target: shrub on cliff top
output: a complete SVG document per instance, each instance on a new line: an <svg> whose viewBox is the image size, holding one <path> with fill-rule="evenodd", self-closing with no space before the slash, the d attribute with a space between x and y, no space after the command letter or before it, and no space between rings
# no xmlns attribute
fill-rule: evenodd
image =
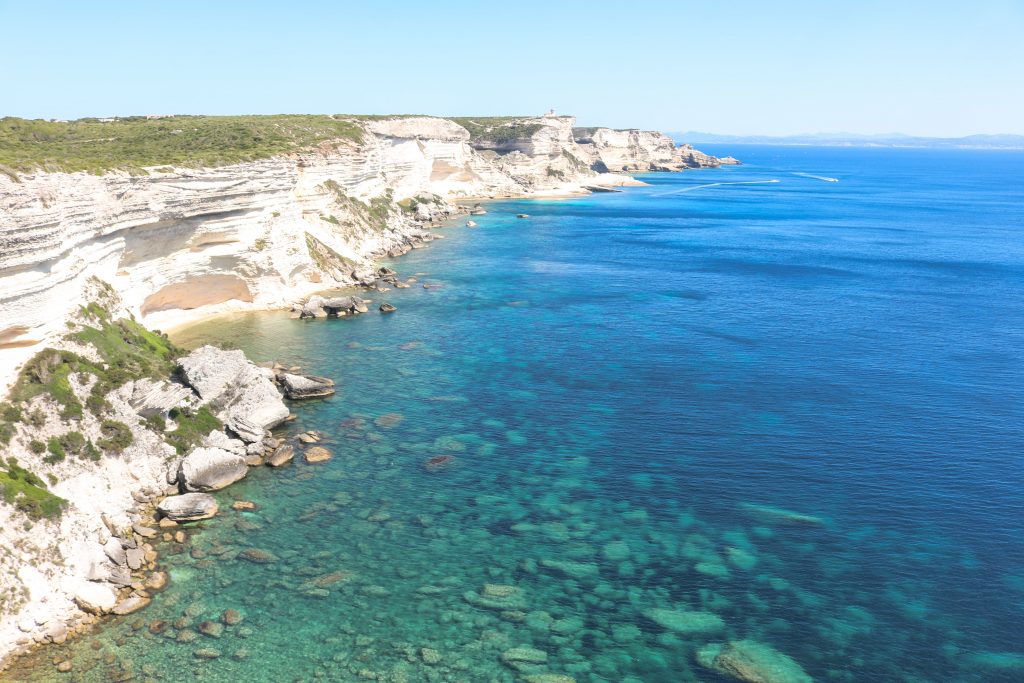
<svg viewBox="0 0 1024 683"><path fill-rule="evenodd" d="M97 442L97 445L104 450L113 453L119 453L129 446L133 443L134 438L130 429L127 424L114 420L104 420L101 424L101 431L104 437Z"/></svg>
<svg viewBox="0 0 1024 683"><path fill-rule="evenodd" d="M0 118L0 164L12 171L33 171L38 169L70 172L81 171L100 173L115 169L126 170L134 174L145 174L144 166L214 167L311 149L331 140L362 141L362 128L353 121L324 115L245 116L179 116L150 119L143 117L127 117L108 120L89 118L66 122L22 119L13 117Z"/></svg>

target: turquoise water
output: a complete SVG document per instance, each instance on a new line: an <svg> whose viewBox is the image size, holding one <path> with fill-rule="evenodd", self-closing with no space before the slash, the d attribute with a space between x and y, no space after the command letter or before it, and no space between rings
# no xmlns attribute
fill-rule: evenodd
<svg viewBox="0 0 1024 683"><path fill-rule="evenodd" d="M650 186L565 201L493 203L477 229L443 228L446 239L393 262L401 274L418 278L412 288L374 295L399 307L395 314L308 323L275 313L220 318L183 332L178 341L228 340L260 360L280 360L338 380L336 397L293 405L300 419L281 434L318 429L335 456L327 463L258 470L223 494L222 515L193 529L186 546L164 546L172 583L144 612L108 622L92 635L44 652L17 680L144 680L519 681L543 671L579 681L733 681L699 664L696 652L709 644L746 639L786 654L817 681L1024 681L1024 375L1020 354L1024 337L1024 154L746 147L728 150L748 162L744 167L645 176ZM230 607L245 618L218 637L188 635ZM236 557L248 547L271 552L277 561L258 565ZM73 674L56 674L49 660L71 657ZM235 498L257 502L255 513L231 510ZM773 681L802 680L789 664ZM199 648L216 649L220 658L199 659Z"/></svg>

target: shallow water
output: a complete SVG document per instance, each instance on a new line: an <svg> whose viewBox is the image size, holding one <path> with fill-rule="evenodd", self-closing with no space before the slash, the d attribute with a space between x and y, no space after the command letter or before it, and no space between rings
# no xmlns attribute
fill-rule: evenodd
<svg viewBox="0 0 1024 683"><path fill-rule="evenodd" d="M413 288L374 295L399 307L395 314L306 323L275 313L228 317L186 329L177 340L191 347L213 338L236 344L258 360L281 360L339 380L336 397L293 405L300 419L281 433L320 429L335 457L328 463L253 470L245 481L222 493L222 515L192 530L186 547L164 546L173 584L144 612L107 622L90 636L40 652L34 668L15 672L15 680L109 680L118 673L156 680L516 681L536 672L563 672L578 681L726 681L697 662L696 649L729 640L757 640L790 656L817 681L1024 681L1024 476L1020 465L1024 433L1024 250L1021 239L1024 154L743 147L744 167L646 176L650 186L566 201L494 203L478 229L446 228L446 239L395 261L401 275L419 278ZM229 607L246 617L219 637L177 641ZM547 661L520 672L501 656L517 646L544 651ZM278 561L259 565L235 557L247 547L272 552ZM675 618L654 610L713 612L723 623ZM73 674L54 673L52 657L72 658ZM256 501L256 513L230 510L235 498ZM214 661L196 658L199 647L221 652ZM424 464L437 456L452 456L434 469Z"/></svg>

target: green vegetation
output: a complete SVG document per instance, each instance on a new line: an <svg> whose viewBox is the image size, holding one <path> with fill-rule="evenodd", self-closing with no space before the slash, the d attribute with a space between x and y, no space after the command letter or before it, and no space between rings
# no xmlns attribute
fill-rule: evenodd
<svg viewBox="0 0 1024 683"><path fill-rule="evenodd" d="M351 216L355 219L355 223L349 221L346 225L361 224L377 232L385 231L388 226L387 221L395 205L393 198L393 191L389 188L384 195L372 198L369 204L346 194L343 188L335 181L330 179L323 183L324 187L334 193L338 204L346 208ZM326 218L320 217L336 225L341 225L340 221L333 216Z"/></svg>
<svg viewBox="0 0 1024 683"><path fill-rule="evenodd" d="M212 431L221 428L222 424L207 407L204 406L194 411L187 409L172 409L170 416L177 424L177 428L166 436L167 442L174 447L180 456L193 447L201 443L202 439Z"/></svg>
<svg viewBox="0 0 1024 683"><path fill-rule="evenodd" d="M61 417L65 419L80 419L83 413L83 406L72 389L70 379L73 373L93 375L97 378L86 401L86 407L96 415L102 414L107 407L104 396L129 380L140 377L166 378L174 371L174 359L182 352L164 337L148 330L134 321L124 319L113 322L105 310L98 306L94 309L87 307L90 318L99 318L99 327L88 326L70 336L78 341L93 346L103 359L103 363L96 363L70 351L44 350L31 359L23 369L11 393L11 399L16 405L44 393L62 407ZM30 415L29 420L34 426L41 426L45 421L45 415ZM3 415L10 414L6 408Z"/></svg>
<svg viewBox="0 0 1024 683"><path fill-rule="evenodd" d="M257 251L262 251L266 248L268 244L267 240L263 238L260 238L254 241L254 249Z"/></svg>
<svg viewBox="0 0 1024 683"><path fill-rule="evenodd" d="M64 122L22 119L13 117L0 118L0 168L7 175L36 170L100 173L116 169L145 174L144 167L169 165L189 167L219 166L310 149L325 142L341 139L362 141L362 129L351 118L322 115L272 115L268 116L179 116L159 118L130 117L107 120L89 118Z"/></svg>
<svg viewBox="0 0 1024 683"><path fill-rule="evenodd" d="M34 439L29 442L29 447L32 452L36 454L42 454L46 449L46 444L38 439Z"/></svg>
<svg viewBox="0 0 1024 683"><path fill-rule="evenodd" d="M66 456L64 449L58 438L54 436L49 438L47 442L47 449L50 454L44 457L44 461L48 464L52 464L63 461Z"/></svg>
<svg viewBox="0 0 1024 683"><path fill-rule="evenodd" d="M13 505L32 519L54 518L60 515L67 501L47 491L45 483L38 477L20 466L14 458L8 458L6 464L0 459L0 494L6 502Z"/></svg>
<svg viewBox="0 0 1024 683"><path fill-rule="evenodd" d="M351 268L356 264L352 261L342 256L306 231L305 236L307 249L311 257L320 269L326 272L342 275L342 269L347 268Z"/></svg>
<svg viewBox="0 0 1024 683"><path fill-rule="evenodd" d="M97 444L102 450L114 453L119 453L132 444L134 438L130 429L126 424L115 420L107 419L102 421L100 428L104 438L100 439Z"/></svg>
<svg viewBox="0 0 1024 683"><path fill-rule="evenodd" d="M528 122L534 117L455 117L451 120L466 128L470 134L472 143L488 143L496 145L505 145L516 141L530 138L542 128L542 124Z"/></svg>

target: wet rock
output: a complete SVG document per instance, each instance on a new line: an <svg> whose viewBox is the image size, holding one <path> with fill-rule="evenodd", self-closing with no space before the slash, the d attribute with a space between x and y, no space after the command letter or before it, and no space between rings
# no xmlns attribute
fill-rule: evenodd
<svg viewBox="0 0 1024 683"><path fill-rule="evenodd" d="M518 610L526 607L526 602L521 590L515 586L499 584L485 584L478 593L470 591L463 594L464 599L474 606L503 611Z"/></svg>
<svg viewBox="0 0 1024 683"><path fill-rule="evenodd" d="M120 602L111 610L113 614L120 615L127 615L142 609L148 605L151 601L149 597L135 596L131 596Z"/></svg>
<svg viewBox="0 0 1024 683"><path fill-rule="evenodd" d="M823 526L825 521L818 517L781 508L749 503L743 503L739 507L752 516L760 518L764 521L804 526Z"/></svg>
<svg viewBox="0 0 1024 683"><path fill-rule="evenodd" d="M278 375L278 380L287 398L295 400L327 396L335 393L334 381L327 378L286 373Z"/></svg>
<svg viewBox="0 0 1024 683"><path fill-rule="evenodd" d="M685 634L708 633L720 631L725 628L725 624L721 617L711 612L674 610L656 608L647 610L643 613L645 617L662 627L673 632Z"/></svg>
<svg viewBox="0 0 1024 683"><path fill-rule="evenodd" d="M216 501L211 495L204 493L187 493L180 495L167 497L158 504L157 511L162 515L176 521L192 521L211 518L218 512L218 506Z"/></svg>
<svg viewBox="0 0 1024 683"><path fill-rule="evenodd" d="M133 531L137 534L143 538L148 539L154 538L157 534L156 530L138 523L133 523Z"/></svg>
<svg viewBox="0 0 1024 683"><path fill-rule="evenodd" d="M195 449L183 459L179 467L179 481L187 491L198 492L214 491L224 488L246 476L248 469L244 457L220 448L207 448L201 447Z"/></svg>
<svg viewBox="0 0 1024 683"><path fill-rule="evenodd" d="M246 561L258 564L268 564L278 562L279 558L271 552L257 548L248 548L239 553L238 557Z"/></svg>
<svg viewBox="0 0 1024 683"><path fill-rule="evenodd" d="M212 648L200 648L193 651L193 656L200 659L205 659L209 660L221 657L221 653L219 650Z"/></svg>
<svg viewBox="0 0 1024 683"><path fill-rule="evenodd" d="M304 452L304 458L307 463L316 463L328 461L332 458L331 452L326 448L319 446L310 448Z"/></svg>
<svg viewBox="0 0 1024 683"><path fill-rule="evenodd" d="M621 562L629 559L631 552L629 545L623 541L614 541L606 544L602 549L602 556L607 560L611 562Z"/></svg>
<svg viewBox="0 0 1024 683"><path fill-rule="evenodd" d="M198 633L190 629L182 628L178 633L175 639L180 643L190 643L199 638Z"/></svg>
<svg viewBox="0 0 1024 683"><path fill-rule="evenodd" d="M126 561L127 565L131 570L136 571L140 569L145 558L145 552L139 548L135 548L126 550Z"/></svg>
<svg viewBox="0 0 1024 683"><path fill-rule="evenodd" d="M433 473L439 472L449 468L455 464L455 456L449 455L437 455L439 456L434 456L424 461L423 466L426 471Z"/></svg>
<svg viewBox="0 0 1024 683"><path fill-rule="evenodd" d="M518 670L530 669L547 663L548 656L544 651L529 647L522 646L505 650L501 655L501 660L507 665Z"/></svg>
<svg viewBox="0 0 1024 683"><path fill-rule="evenodd" d="M572 578L579 579L597 576L599 572L599 568L597 564L591 563L585 563L570 561L563 561L548 559L540 559L540 566L552 572Z"/></svg>
<svg viewBox="0 0 1024 683"><path fill-rule="evenodd" d="M149 624L148 629L151 634L156 635L162 634L166 631L169 626L168 622L164 620L155 620Z"/></svg>
<svg viewBox="0 0 1024 683"><path fill-rule="evenodd" d="M711 644L701 648L696 655L697 661L703 666L719 673L747 683L814 683L812 679L795 660L768 645L750 640L740 640L722 644Z"/></svg>
<svg viewBox="0 0 1024 683"><path fill-rule="evenodd" d="M63 660L56 665L56 669L58 672L65 673L71 672L73 667L71 661L67 660Z"/></svg>
<svg viewBox="0 0 1024 683"><path fill-rule="evenodd" d="M379 311L382 313L387 313L394 312L398 309L395 306L387 302L383 302L379 307Z"/></svg>
<svg viewBox="0 0 1024 683"><path fill-rule="evenodd" d="M158 525L161 528L170 528L178 526L177 522L167 517L164 517L159 520Z"/></svg>
<svg viewBox="0 0 1024 683"><path fill-rule="evenodd" d="M540 673L525 676L524 679L526 683L576 683L576 679L568 675L555 673Z"/></svg>
<svg viewBox="0 0 1024 683"><path fill-rule="evenodd" d="M232 503L232 508L237 511L253 511L257 509L255 502L243 500L239 500Z"/></svg>
<svg viewBox="0 0 1024 683"><path fill-rule="evenodd" d="M266 461L267 466L278 467L285 465L293 459L295 454L295 448L288 444L284 444L277 447Z"/></svg>
<svg viewBox="0 0 1024 683"><path fill-rule="evenodd" d="M239 624L245 619L242 613L237 610L228 608L221 614L221 620L225 625L232 626Z"/></svg>
<svg viewBox="0 0 1024 683"><path fill-rule="evenodd" d="M204 635L214 638L220 638L223 634L224 628L224 624L214 621L207 620L200 623L198 629Z"/></svg>
<svg viewBox="0 0 1024 683"><path fill-rule="evenodd" d="M391 413L387 413L378 417L374 421L375 425L380 428L390 428L398 425L404 420L404 416L400 413L393 412Z"/></svg>

